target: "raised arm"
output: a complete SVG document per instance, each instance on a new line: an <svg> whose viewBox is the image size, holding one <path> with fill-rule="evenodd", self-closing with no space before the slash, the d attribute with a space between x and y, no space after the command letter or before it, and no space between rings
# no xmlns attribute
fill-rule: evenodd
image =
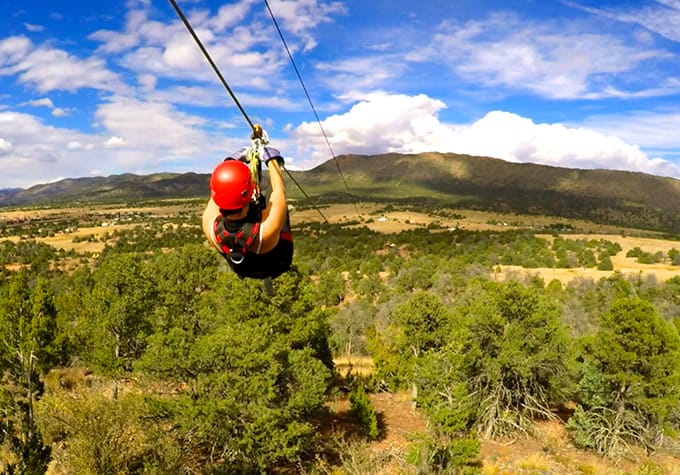
<svg viewBox="0 0 680 475"><path fill-rule="evenodd" d="M270 181L271 190L267 208L263 211L261 227L261 242L251 247L251 249L261 254L268 252L274 249L278 243L282 226L284 225L286 217L287 209L285 186L280 165L276 159L270 159L267 164Z"/></svg>
<svg viewBox="0 0 680 475"><path fill-rule="evenodd" d="M202 229L204 233L210 244L214 247L219 250L220 249L216 242L214 230L213 226L215 221L220 214L219 208L217 204L210 198L203 213L202 218Z"/></svg>

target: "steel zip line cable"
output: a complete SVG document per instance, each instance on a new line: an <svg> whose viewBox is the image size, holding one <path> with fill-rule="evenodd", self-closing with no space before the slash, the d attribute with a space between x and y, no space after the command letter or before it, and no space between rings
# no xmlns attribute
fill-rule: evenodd
<svg viewBox="0 0 680 475"><path fill-rule="evenodd" d="M185 26L204 56L209 63L216 74L253 132L256 133L256 127L249 117L245 110L221 73L219 69L193 28L189 21L175 0L168 0L178 16ZM305 191L288 169L284 168L288 176L301 191L305 198L310 199L309 195ZM326 223L330 223L318 207L314 206L317 212L319 213Z"/></svg>
<svg viewBox="0 0 680 475"><path fill-rule="evenodd" d="M255 126L238 100L236 96L226 81L222 74L193 28L175 0L169 0L175 11L193 38L196 43L216 74L250 127L255 132Z"/></svg>
<svg viewBox="0 0 680 475"><path fill-rule="evenodd" d="M342 171L334 151L331 145L322 123L298 68L286 41L268 1L269 0L263 0L284 47L297 76L303 90L321 131L329 150L344 184L346 190L349 195L352 196L348 184ZM361 216L357 206L356 201L353 201L356 213L360 218Z"/></svg>

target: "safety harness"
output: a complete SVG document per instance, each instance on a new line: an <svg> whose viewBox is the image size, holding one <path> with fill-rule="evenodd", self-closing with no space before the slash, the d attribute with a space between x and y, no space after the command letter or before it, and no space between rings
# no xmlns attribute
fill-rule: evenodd
<svg viewBox="0 0 680 475"><path fill-rule="evenodd" d="M252 243L256 237L261 223L257 222L253 223L247 222L241 225L238 231L230 231L226 228L225 219L217 219L214 223L214 230L217 243L225 256L233 263L238 265L242 263L248 248Z"/></svg>
<svg viewBox="0 0 680 475"><path fill-rule="evenodd" d="M256 238L260 228L260 222L252 222L248 219L236 221L230 221L220 215L215 221L214 226L216 240L225 259L234 272L241 277L249 277L259 279L275 278L290 269L293 253L293 239L290 228L288 217L279 237L279 241L275 248L265 254L259 254L248 249Z"/></svg>

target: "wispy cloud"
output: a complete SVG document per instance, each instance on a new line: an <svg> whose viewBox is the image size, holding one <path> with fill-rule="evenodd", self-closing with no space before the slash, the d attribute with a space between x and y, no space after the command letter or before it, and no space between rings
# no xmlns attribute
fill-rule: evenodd
<svg viewBox="0 0 680 475"><path fill-rule="evenodd" d="M0 75L8 75L13 73L13 70L10 70L10 66L14 65L29 53L33 45L29 38L22 36L12 36L4 39L0 40Z"/></svg>
<svg viewBox="0 0 680 475"><path fill-rule="evenodd" d="M623 114L604 114L594 115L582 121L581 126L606 134L616 135L626 142L632 144L659 152L664 151L677 150L680 140L678 133L680 129L680 111L660 108L655 110L634 111ZM627 124L622 127L622 123Z"/></svg>
<svg viewBox="0 0 680 475"><path fill-rule="evenodd" d="M0 42L0 75L17 75L19 82L35 88L40 94L52 91L76 91L83 88L90 88L113 92L121 92L128 89L116 74L110 70L102 59L94 56L84 59L79 58L62 49L53 48L48 45L35 45L25 37L10 37Z"/></svg>
<svg viewBox="0 0 680 475"><path fill-rule="evenodd" d="M660 85L661 78L650 81L650 77L631 82L629 77L625 82L619 78L639 69L647 61L671 60L674 56L661 49L644 44L625 44L623 37L590 32L573 23L565 28L565 24L556 24L556 20L541 23L520 18L512 13L496 13L483 20L476 20L463 23L444 21L428 47L412 52L408 59L416 61L441 61L447 63L455 73L469 82L482 85L487 88L500 87L510 91L523 90L548 99L599 99L609 97L626 97L668 94L667 88Z"/></svg>
<svg viewBox="0 0 680 475"><path fill-rule="evenodd" d="M127 51L145 44L161 44L181 31L182 26L176 23L166 24L150 20L148 16L148 7L142 5L142 7L129 10L126 15L124 27L122 31L110 30L98 30L88 35L89 39L102 43L97 50L98 53L107 54L115 54Z"/></svg>
<svg viewBox="0 0 680 475"><path fill-rule="evenodd" d="M34 107L45 107L51 110L51 114L55 117L64 117L68 115L69 111L65 109L55 106L53 102L50 98L42 98L40 99L27 101L21 105L28 105Z"/></svg>
<svg viewBox="0 0 680 475"><path fill-rule="evenodd" d="M45 107L51 108L55 107L51 99L47 98L40 98L42 99L32 100L25 103L25 104L36 107Z"/></svg>
<svg viewBox="0 0 680 475"><path fill-rule="evenodd" d="M205 9L196 8L185 11L198 36L231 85L242 88L251 93L260 89L271 96L272 84L282 84L282 71L288 66L287 59L272 26L263 21L261 3L251 0L242 0L236 3L224 5L216 13ZM193 40L179 20L163 23L151 19L149 6L141 5L127 12L123 30L99 30L88 36L101 44L97 50L99 54L112 57L122 67L139 75L183 81L190 81L196 87L195 81L201 81L211 87L217 79ZM310 41L306 28L311 28L326 18L328 6L317 5L317 1L284 1L283 11L307 18L308 23L291 26L296 16L290 19L281 19L283 24L295 30L295 34L288 40L293 48L301 41ZM272 8L276 8L276 2L272 2Z"/></svg>
<svg viewBox="0 0 680 475"><path fill-rule="evenodd" d="M563 1L567 5L585 11L604 18L621 22L636 24L668 39L680 42L680 2L672 0L657 0L634 6L625 5L623 4L613 7L592 7L579 2Z"/></svg>
<svg viewBox="0 0 680 475"><path fill-rule="evenodd" d="M24 26L28 32L40 32L44 31L44 27L45 26L28 23L24 23Z"/></svg>
<svg viewBox="0 0 680 475"><path fill-rule="evenodd" d="M407 67L397 55L390 54L372 55L360 57L354 57L336 61L320 63L315 66L322 75L322 83L326 89L331 91L345 102L352 102L372 91L386 87L392 82L401 78Z"/></svg>
<svg viewBox="0 0 680 475"><path fill-rule="evenodd" d="M301 38L303 45L303 50L307 51L315 47L317 43L314 37L310 32L321 24L331 22L331 15L347 14L347 9L344 3L339 1L325 2L314 0L299 0L295 1L271 0L270 5L275 17L281 24L282 28Z"/></svg>

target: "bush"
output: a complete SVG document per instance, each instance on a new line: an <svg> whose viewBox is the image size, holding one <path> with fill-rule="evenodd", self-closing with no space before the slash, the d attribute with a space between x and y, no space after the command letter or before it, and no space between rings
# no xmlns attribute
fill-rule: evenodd
<svg viewBox="0 0 680 475"><path fill-rule="evenodd" d="M139 398L130 395L115 400L99 388L86 389L82 388L76 393L61 391L47 395L37 404L36 411L39 425L47 440L54 444L62 441L68 448L68 452L54 454L59 468L67 473L91 474L116 473L132 473L141 469L143 456L150 448L144 432L138 424L138 417L140 413Z"/></svg>
<svg viewBox="0 0 680 475"><path fill-rule="evenodd" d="M563 402L569 394L571 347L566 331L559 319L559 308L543 294L542 288L525 288L514 282L501 289L489 288L487 293L476 296L470 306L463 311L461 324L467 326L466 334L456 336L462 341L461 356L458 368L460 380L467 383L469 393L477 403L477 426L480 433L487 437L527 430L536 417L552 417L551 405Z"/></svg>
<svg viewBox="0 0 680 475"><path fill-rule="evenodd" d="M610 271L614 269L611 257L607 254L604 253L600 255L600 260L597 266L598 271L599 270L606 271Z"/></svg>
<svg viewBox="0 0 680 475"><path fill-rule="evenodd" d="M479 461L480 441L473 436L451 439L437 440L430 436L425 435L416 443L412 445L407 456L407 462L415 467L418 473L449 473L459 475L480 473Z"/></svg>
<svg viewBox="0 0 680 475"><path fill-rule="evenodd" d="M377 439L380 434L377 415L370 401L362 384L358 383L352 390L349 397L351 411L360 423L365 434L369 439L373 440Z"/></svg>
<svg viewBox="0 0 680 475"><path fill-rule="evenodd" d="M602 316L600 328L596 334L585 342L583 367L578 394L579 406L568 424L578 445L608 456L614 456L626 451L629 443L639 443L652 450L661 446L664 439L677 425L680 408L680 337L676 328L670 323L661 318L652 304L637 298L623 298L616 301L610 310Z"/></svg>

